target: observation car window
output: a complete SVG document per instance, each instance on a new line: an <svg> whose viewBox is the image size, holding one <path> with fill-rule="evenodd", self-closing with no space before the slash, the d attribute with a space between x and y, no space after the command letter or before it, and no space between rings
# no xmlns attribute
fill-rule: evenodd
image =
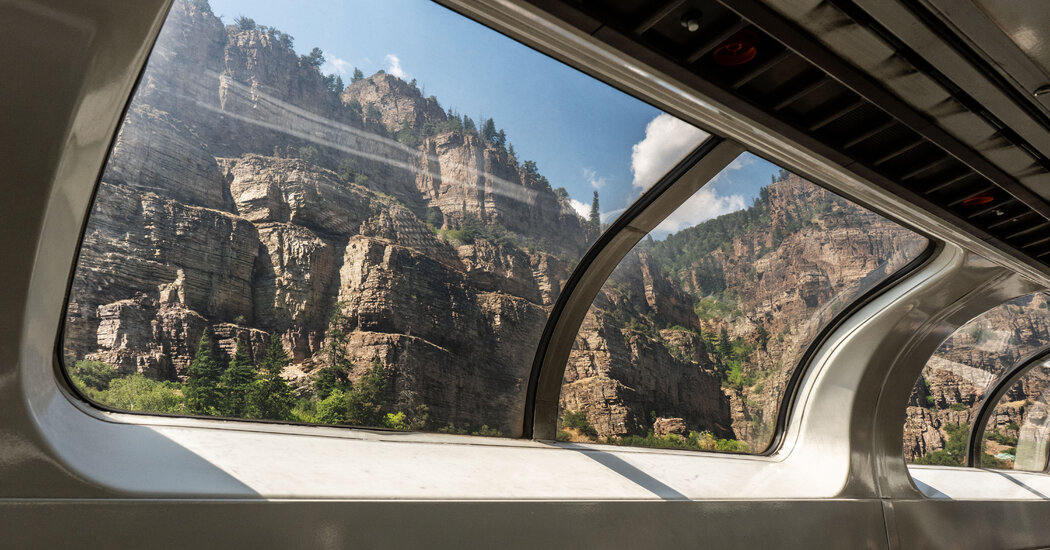
<svg viewBox="0 0 1050 550"><path fill-rule="evenodd" d="M652 231L619 264L590 307L570 354L561 390L559 440L759 454L770 446L791 379L806 351L830 323L853 302L923 253L929 240L750 153L739 156Z"/></svg>
<svg viewBox="0 0 1050 550"><path fill-rule="evenodd" d="M602 219L615 214L708 136L702 131L433 3L420 1L328 4L307 8L285 2L175 0L105 165L86 227L68 299L61 350L70 379L83 396L106 407L130 411L515 436L521 432L527 381L543 326L567 276L602 229Z"/></svg>
<svg viewBox="0 0 1050 550"><path fill-rule="evenodd" d="M903 437L904 458L911 463L962 466L967 464L966 452L971 428L985 401L1026 357L1050 344L1050 294L1038 292L1014 299L990 310L963 325L943 342L924 367L909 397ZM986 435L999 438L984 448L999 455L1017 435L1017 431L1026 414L1036 414L1033 408L1047 376L1045 369L1036 366L1022 381L1021 386L1010 390L996 408Z"/></svg>
<svg viewBox="0 0 1050 550"><path fill-rule="evenodd" d="M1013 384L995 406L986 425L982 440L981 467L1030 471L1043 471L1047 465L1050 435L1050 408L1048 402L1050 387L1050 361L1042 360Z"/></svg>

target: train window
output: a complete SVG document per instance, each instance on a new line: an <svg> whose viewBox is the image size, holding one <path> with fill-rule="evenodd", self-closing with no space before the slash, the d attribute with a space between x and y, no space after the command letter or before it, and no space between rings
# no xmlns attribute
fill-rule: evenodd
<svg viewBox="0 0 1050 550"><path fill-rule="evenodd" d="M575 264L601 231L603 217L614 215L707 137L694 127L430 2L361 2L304 7L290 2L175 1L121 126L97 189L68 298L62 349L69 377L82 394L99 405L122 410L512 436L521 434L527 378L547 315Z"/></svg>
<svg viewBox="0 0 1050 550"><path fill-rule="evenodd" d="M992 309L962 326L944 341L926 364L912 391L908 404L903 438L904 456L909 463L965 466L970 429L986 399L1024 358L1050 344L1050 296L1042 291L1017 298ZM1002 402L997 405L988 434L1001 439L986 444L986 449L995 451L994 456L1013 446L1003 443L1017 437L1017 427L1024 414L1033 411L1034 404L1026 405L1028 399L1037 399L1045 377L1044 370L1036 368L1029 373L1031 381L1009 391Z"/></svg>
<svg viewBox="0 0 1050 550"><path fill-rule="evenodd" d="M737 158L650 233L621 261L590 307L571 352L561 389L559 439L635 446L758 453L770 446L790 381L808 347L839 313L889 276L923 254L929 240L747 152Z"/></svg>
<svg viewBox="0 0 1050 550"><path fill-rule="evenodd" d="M1050 361L1043 361L1038 363L1013 384L995 406L986 425L982 440L981 466L986 468L1009 469L1028 471L1042 471L1046 468L1050 439L1050 411L1047 394L1050 389Z"/></svg>

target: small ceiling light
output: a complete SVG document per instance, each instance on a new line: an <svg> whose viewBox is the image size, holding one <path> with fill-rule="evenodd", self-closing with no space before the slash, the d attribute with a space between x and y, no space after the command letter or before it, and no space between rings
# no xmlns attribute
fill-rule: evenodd
<svg viewBox="0 0 1050 550"><path fill-rule="evenodd" d="M964 206L977 206L987 204L993 201L994 197L989 194L980 194L964 199L961 204Z"/></svg>
<svg viewBox="0 0 1050 550"><path fill-rule="evenodd" d="M755 33L748 30L741 30L715 48L712 55L715 63L724 66L735 66L744 64L749 62L755 58L757 54L757 49L758 37Z"/></svg>
<svg viewBox="0 0 1050 550"><path fill-rule="evenodd" d="M698 11L690 11L681 16L680 22L681 26L691 33L697 32L701 27L702 17L702 13Z"/></svg>

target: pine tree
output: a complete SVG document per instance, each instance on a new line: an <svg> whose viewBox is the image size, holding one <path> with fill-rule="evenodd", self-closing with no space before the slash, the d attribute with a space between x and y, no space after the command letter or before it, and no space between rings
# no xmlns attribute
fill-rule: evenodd
<svg viewBox="0 0 1050 550"><path fill-rule="evenodd" d="M354 83L363 80L364 76L362 71L359 68L355 67L351 79L351 83Z"/></svg>
<svg viewBox="0 0 1050 550"><path fill-rule="evenodd" d="M290 359L277 334L272 334L269 345L260 363L258 377L252 387L251 400L251 411L258 418L277 420L289 420L295 399L291 387L281 374L284 368L290 363Z"/></svg>
<svg viewBox="0 0 1050 550"><path fill-rule="evenodd" d="M594 189L592 203L589 218L589 222L592 229L596 231L600 230L600 224L601 226L600 218L599 195L598 191Z"/></svg>
<svg viewBox="0 0 1050 550"><path fill-rule="evenodd" d="M465 115L463 117L463 127L466 133L474 135L478 134L477 133L477 129L473 120L469 116Z"/></svg>
<svg viewBox="0 0 1050 550"><path fill-rule="evenodd" d="M386 377L382 363L376 358L365 375L353 385L353 389L346 394L347 402L347 423L360 426L382 426L385 418L384 401L387 385Z"/></svg>
<svg viewBox="0 0 1050 550"><path fill-rule="evenodd" d="M320 48L314 47L309 54L301 55L300 58L301 64L318 69L324 64L325 60L323 52Z"/></svg>
<svg viewBox="0 0 1050 550"><path fill-rule="evenodd" d="M222 415L239 418L249 417L249 408L252 385L256 376L256 370L247 352L248 343L238 343L235 355L228 367L222 374L220 380L220 386L223 399L219 407Z"/></svg>
<svg viewBox="0 0 1050 550"><path fill-rule="evenodd" d="M346 318L342 311L343 303L336 303L335 310L330 319L329 327L327 331L325 343L320 353L324 365L318 372L313 385L318 398L324 401L335 389L348 390L351 385L349 379L350 367L351 363L346 352L346 347L349 337L345 329Z"/></svg>
<svg viewBox="0 0 1050 550"><path fill-rule="evenodd" d="M184 391L186 398L187 410L190 414L205 415L214 415L218 413L221 397L219 389L219 382L221 375L221 369L215 357L213 343L207 332L202 336L195 356L188 368L188 379L184 387Z"/></svg>
<svg viewBox="0 0 1050 550"><path fill-rule="evenodd" d="M723 326L720 330L717 349L721 361L724 362L732 358L732 344L726 328Z"/></svg>
<svg viewBox="0 0 1050 550"><path fill-rule="evenodd" d="M481 136L484 140L488 142L493 143L497 136L497 131L492 118L488 118L482 123Z"/></svg>

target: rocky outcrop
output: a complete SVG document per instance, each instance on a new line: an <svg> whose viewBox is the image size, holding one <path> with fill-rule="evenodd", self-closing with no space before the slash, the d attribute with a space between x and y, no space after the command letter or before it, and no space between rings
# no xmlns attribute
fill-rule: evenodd
<svg viewBox="0 0 1050 550"><path fill-rule="evenodd" d="M112 152L90 217L68 307L64 346L68 362L90 358L108 363L123 375L138 371L154 379L183 380L202 335L209 331L226 357L244 346L255 360L273 337L280 337L294 362L284 373L307 392L334 313L340 317L356 380L378 359L385 367L392 405L399 410L425 410L436 427L476 428L485 425L510 434L520 429L525 384L548 311L588 239L578 218L536 173L524 169L501 148L473 134L441 125L448 117L433 98L424 99L414 85L383 73L361 80L339 95L330 90L314 66L297 56L278 31L223 26L213 14L176 1ZM445 237L440 230L464 227L469 212L476 227L468 240ZM408 127L427 143L399 142L395 134ZM367 119L378 109L382 121Z"/></svg>
<svg viewBox="0 0 1050 550"><path fill-rule="evenodd" d="M362 108L372 107L382 115L379 121L392 135L403 128L421 129L429 124L433 125L446 121L447 116L435 97L424 98L421 92L415 85L414 79L410 84L391 74L379 73L367 79L363 79L348 86L341 94L341 101L348 105L355 103Z"/></svg>

